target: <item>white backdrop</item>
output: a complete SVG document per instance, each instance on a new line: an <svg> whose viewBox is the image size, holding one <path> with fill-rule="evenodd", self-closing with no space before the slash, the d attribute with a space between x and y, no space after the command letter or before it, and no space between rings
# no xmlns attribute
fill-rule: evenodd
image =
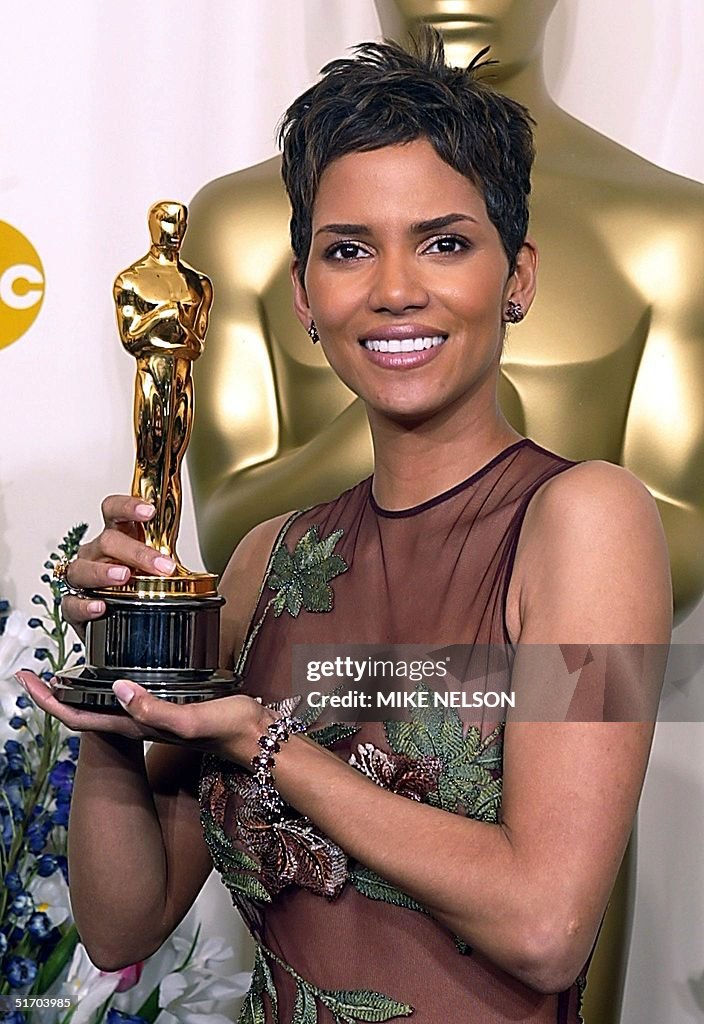
<svg viewBox="0 0 704 1024"><path fill-rule="evenodd" d="M258 0L254 3L214 0L200 7L185 0L152 0L151 4L81 0L19 6L3 0L0 4L0 147L0 216L29 238L39 253L46 279L43 307L30 331L0 353L3 411L0 447L0 596L27 610L46 553L69 525L84 518L97 528L100 497L129 486L133 458L130 425L134 367L117 340L111 294L114 274L147 248L146 209L158 197L189 199L208 180L274 155L274 125L288 101L311 81L320 66L355 42L380 34L373 0ZM668 169L704 181L704 81L700 41L704 36L704 7L699 0L560 0L547 33L547 85L559 103L580 119ZM704 729L698 725L659 725L638 824L640 840L635 933L631 949L623 1024L681 1024L704 1019L704 877L699 838L704 800ZM179 552L188 565L200 564L188 490ZM232 927L221 889L211 887L205 914L216 928ZM704 604L679 631L680 638L704 643Z"/></svg>

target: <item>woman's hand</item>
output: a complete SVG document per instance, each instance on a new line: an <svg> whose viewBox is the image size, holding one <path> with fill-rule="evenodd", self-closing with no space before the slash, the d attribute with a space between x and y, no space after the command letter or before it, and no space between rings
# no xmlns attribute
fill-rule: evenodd
<svg viewBox="0 0 704 1024"><path fill-rule="evenodd" d="M144 688L130 680L120 680L113 684L113 691L127 714L112 714L89 711L60 702L46 683L33 673L23 669L16 677L28 694L40 708L58 719L71 730L97 732L136 740L178 744L213 754L247 767L259 749L257 741L266 731L268 725L276 719L276 713L264 707L254 698L244 695L235 695L198 703L178 705L152 695Z"/></svg>
<svg viewBox="0 0 704 1024"><path fill-rule="evenodd" d="M174 572L175 563L143 542L144 535L143 524L151 519L155 512L154 506L146 503L140 498L123 495L112 495L105 498L101 507L105 527L97 537L80 546L77 557L70 563L65 580L76 589L118 587L125 584L133 572L168 576ZM66 596L62 602L62 615L83 638L85 623L103 615L106 609L103 601L90 597Z"/></svg>

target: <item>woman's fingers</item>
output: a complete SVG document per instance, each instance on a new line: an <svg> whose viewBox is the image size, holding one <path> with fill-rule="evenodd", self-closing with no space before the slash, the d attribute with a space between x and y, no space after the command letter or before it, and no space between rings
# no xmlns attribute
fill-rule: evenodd
<svg viewBox="0 0 704 1024"><path fill-rule="evenodd" d="M153 517L155 510L154 506L139 498L123 495L110 495L105 498L101 505L101 511L106 527L110 527L117 524L134 522L139 523L147 522Z"/></svg>
<svg viewBox="0 0 704 1024"><path fill-rule="evenodd" d="M105 529L95 540L80 548L78 557L71 562L66 577L71 586L78 588L87 588L119 586L127 582L131 570L151 575L169 575L175 570L175 563L151 547L115 529Z"/></svg>
<svg viewBox="0 0 704 1024"><path fill-rule="evenodd" d="M145 730L132 718L120 715L105 714L89 711L60 702L53 693L51 688L31 671L23 670L15 676L36 705L59 720L70 729L74 731L95 731L122 735L134 739L154 739L154 736L145 735Z"/></svg>

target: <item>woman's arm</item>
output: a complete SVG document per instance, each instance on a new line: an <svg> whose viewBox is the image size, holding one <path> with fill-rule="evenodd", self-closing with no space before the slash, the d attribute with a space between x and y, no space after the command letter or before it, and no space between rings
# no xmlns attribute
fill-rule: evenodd
<svg viewBox="0 0 704 1024"><path fill-rule="evenodd" d="M651 742L652 725L646 722L509 723L505 731L502 821L497 825L470 820L384 791L329 752L302 737L293 737L276 757L276 782L281 794L352 856L422 903L439 920L510 973L538 991L553 992L569 987L588 957L631 830ZM524 524L515 570L521 577L521 644L669 644L671 628L671 590L666 546L654 502L643 486L627 472L603 462L580 465L546 483L534 498ZM513 674L512 687L519 694L522 680Z"/></svg>
<svg viewBox="0 0 704 1024"><path fill-rule="evenodd" d="M42 682L24 672L28 690L40 706L66 720L71 728L113 730L85 732L82 737L69 824L69 865L72 908L81 938L94 964L104 970L114 970L143 959L155 952L189 910L213 866L202 834L197 796L201 751L173 745L152 744L145 759L144 742L135 723L59 705ZM269 551L285 516L257 526L240 544L223 576L222 587L233 596L223 611L220 650L222 667L231 667L253 609ZM96 578L116 559L126 565L139 565L154 555L139 542L123 533L99 542L113 554L107 563L100 562L97 540L82 550L83 565L77 573ZM120 508L123 524L131 515L136 499L123 498ZM88 617L84 601L72 597L70 606L77 617ZM119 501L108 504L107 522L112 523ZM131 726L133 735L120 735L115 730ZM251 704L256 715L257 705L243 697L234 700ZM257 749L253 738L251 755Z"/></svg>

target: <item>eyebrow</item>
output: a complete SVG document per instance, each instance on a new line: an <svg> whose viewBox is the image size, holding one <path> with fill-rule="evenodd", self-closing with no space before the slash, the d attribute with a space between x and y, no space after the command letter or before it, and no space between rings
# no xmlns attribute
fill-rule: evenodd
<svg viewBox="0 0 704 1024"><path fill-rule="evenodd" d="M439 217L414 223L409 227L412 234L420 234L440 230L452 224L465 221L475 223L479 223L475 218L467 214L457 213L450 213ZM371 228L363 224L341 223L331 223L321 227L315 232L316 236L322 233L363 236L372 234Z"/></svg>

